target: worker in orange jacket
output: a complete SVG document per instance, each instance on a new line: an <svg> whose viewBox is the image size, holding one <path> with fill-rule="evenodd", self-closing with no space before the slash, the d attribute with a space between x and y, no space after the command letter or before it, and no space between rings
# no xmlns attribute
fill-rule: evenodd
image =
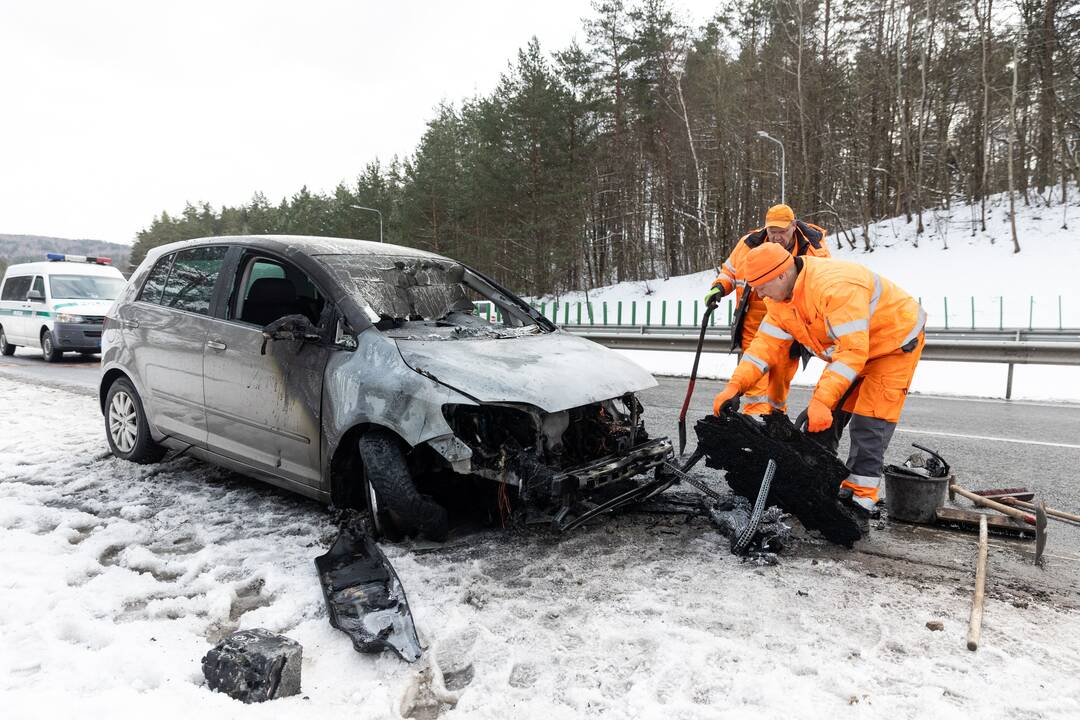
<svg viewBox="0 0 1080 720"><path fill-rule="evenodd" d="M826 232L823 228L796 219L793 211L786 203L772 206L766 213L764 226L751 231L740 238L705 297L705 305L716 304L721 297L735 291L738 311L732 323L733 347L739 346L744 354L754 339L766 311L764 300L748 292L742 267L744 259L751 250L766 243L775 243L796 256L830 257L830 253L825 242ZM772 412L786 412L786 401L792 379L797 369L800 349L794 348L793 356L779 361L765 374L748 388L744 394L742 412L751 415L763 415Z"/></svg>
<svg viewBox="0 0 1080 720"><path fill-rule="evenodd" d="M841 487L851 491L851 502L871 514L876 512L885 453L899 419L916 366L924 348L926 314L917 302L892 282L853 262L793 256L777 244L766 243L748 252L743 265L744 278L757 295L764 297L768 311L755 337L724 390L715 397L714 410L718 415L723 404L749 389L775 364L786 362L790 346L796 341L828 363L814 390L807 410L808 432L819 433L834 450L846 425L849 429L851 447L847 463L850 474Z"/></svg>

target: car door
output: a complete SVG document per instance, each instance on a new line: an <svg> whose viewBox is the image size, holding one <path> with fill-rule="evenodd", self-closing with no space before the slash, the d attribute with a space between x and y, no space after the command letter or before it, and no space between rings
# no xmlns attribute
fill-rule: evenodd
<svg viewBox="0 0 1080 720"><path fill-rule="evenodd" d="M34 312L27 298L32 282L32 275L23 276L9 276L5 281L0 298L0 321L4 328L5 334L9 343L24 345L28 344L26 336L28 322L28 314Z"/></svg>
<svg viewBox="0 0 1080 720"><path fill-rule="evenodd" d="M136 301L124 307L119 319L128 345L131 349L134 366L145 391L144 406L152 424L163 433L205 448L207 432L202 374L204 352L216 285L228 248L224 246L202 246L179 251L160 258L148 275Z"/></svg>
<svg viewBox="0 0 1080 720"><path fill-rule="evenodd" d="M321 405L323 374L330 352L334 351L328 342L326 297L296 265L278 257L246 249L239 254L222 307L209 331L204 362L204 372L209 448L215 452L239 460L286 481L322 489L321 458ZM318 327L324 341L266 340L262 328L277 318L292 314L304 315Z"/></svg>

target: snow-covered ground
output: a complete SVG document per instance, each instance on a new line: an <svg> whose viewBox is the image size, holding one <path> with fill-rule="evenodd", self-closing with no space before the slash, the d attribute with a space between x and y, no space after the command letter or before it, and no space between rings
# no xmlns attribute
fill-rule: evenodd
<svg viewBox="0 0 1080 720"><path fill-rule="evenodd" d="M1080 615L1004 583L991 583L982 648L975 654L964 649L973 549L969 540L945 568L922 574L870 567L853 556L810 544L776 568L745 565L727 553L727 541L706 524L652 516L616 518L560 540L544 533L485 532L436 548L386 546L410 600L427 659L412 667L389 655L357 655L346 636L330 627L312 560L330 544L335 529L326 508L184 457L144 468L109 457L95 399L0 379L0 395L9 409L0 443L0 709L3 718L290 717L434 717L434 708L423 706L433 662L461 701L444 718L833 718L1001 717L1068 718L1080 716ZM199 661L214 641L234 629L253 626L284 633L303 644L303 696L248 707L204 688ZM1013 552L995 546L992 564ZM925 628L932 619L945 623L942 633Z"/></svg>
<svg viewBox="0 0 1080 720"><path fill-rule="evenodd" d="M859 246L837 248L835 235L828 242L834 257L858 262L891 279L922 301L931 327L969 328L1080 328L1080 282L1076 279L1080 261L1080 202L1076 186L1072 186L1068 207L1059 203L1025 206L1018 200L1017 225L1022 252L1013 254L1006 196L994 196L988 206L987 232L971 234L972 207L954 204L950 215L940 210L924 214L925 233L916 240L915 225L899 216L869 227L874 252L863 251L860 228L855 229ZM699 323L703 296L717 275L715 267L691 275L614 285L592 290L538 299L549 318L556 312L553 302L559 302L557 322L577 322L578 303L582 303L582 322L589 323L587 302L592 304L593 322L602 323L606 306L608 322L615 323L621 313L622 322L644 324L647 311L651 324L677 324L680 300L684 326ZM913 387L914 392L1003 397L1006 391L1006 366L921 362ZM1045 366L1016 366L1012 397L1030 399L1080 401L1080 368ZM656 374L688 375L693 356L685 353L622 351ZM704 357L700 371L706 377L728 377L735 366L733 357ZM796 384L813 385L823 365L813 364L794 379ZM718 307L717 324L726 324L731 310L729 298Z"/></svg>

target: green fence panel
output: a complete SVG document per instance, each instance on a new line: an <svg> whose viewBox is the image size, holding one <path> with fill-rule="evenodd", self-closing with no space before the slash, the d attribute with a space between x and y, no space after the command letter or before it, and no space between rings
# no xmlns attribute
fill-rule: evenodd
<svg viewBox="0 0 1080 720"><path fill-rule="evenodd" d="M636 301L631 301L631 325L636 325Z"/></svg>
<svg viewBox="0 0 1080 720"><path fill-rule="evenodd" d="M617 307L616 316L617 324L621 326L622 324L622 301L617 301Z"/></svg>
<svg viewBox="0 0 1080 720"><path fill-rule="evenodd" d="M1035 305L1033 296L1029 296L1029 330L1033 329L1033 321L1034 303Z"/></svg>
<svg viewBox="0 0 1080 720"><path fill-rule="evenodd" d="M696 327L698 324L698 301L694 299L693 304L693 325Z"/></svg>
<svg viewBox="0 0 1080 720"><path fill-rule="evenodd" d="M646 301L646 313L645 322L646 326L651 325L651 301Z"/></svg>
<svg viewBox="0 0 1080 720"><path fill-rule="evenodd" d="M661 325L666 327L666 317L667 301L663 300L661 304Z"/></svg>
<svg viewBox="0 0 1080 720"><path fill-rule="evenodd" d="M608 321L607 302L603 300L602 305L602 317L603 325L608 325Z"/></svg>
<svg viewBox="0 0 1080 720"><path fill-rule="evenodd" d="M569 325L570 305L569 301L564 304L564 320L563 325Z"/></svg>
<svg viewBox="0 0 1080 720"><path fill-rule="evenodd" d="M581 303L580 301L576 303L576 324L581 325L582 321L582 314Z"/></svg>
<svg viewBox="0 0 1080 720"><path fill-rule="evenodd" d="M586 308L588 316L589 324L592 325L594 324L593 306L593 302L586 302Z"/></svg>
<svg viewBox="0 0 1080 720"><path fill-rule="evenodd" d="M681 327L682 323L682 300L677 300L677 315L676 320L677 320L676 324Z"/></svg>
<svg viewBox="0 0 1080 720"><path fill-rule="evenodd" d="M946 330L949 329L949 320L948 301L947 296L943 298L944 302L945 323L944 326Z"/></svg>

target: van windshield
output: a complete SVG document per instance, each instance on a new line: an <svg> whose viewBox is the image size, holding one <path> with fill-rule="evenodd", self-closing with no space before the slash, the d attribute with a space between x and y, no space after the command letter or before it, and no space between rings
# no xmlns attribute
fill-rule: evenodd
<svg viewBox="0 0 1080 720"><path fill-rule="evenodd" d="M114 300L119 296L126 282L121 278L81 275L51 275L49 278L51 298L56 299L89 299Z"/></svg>

